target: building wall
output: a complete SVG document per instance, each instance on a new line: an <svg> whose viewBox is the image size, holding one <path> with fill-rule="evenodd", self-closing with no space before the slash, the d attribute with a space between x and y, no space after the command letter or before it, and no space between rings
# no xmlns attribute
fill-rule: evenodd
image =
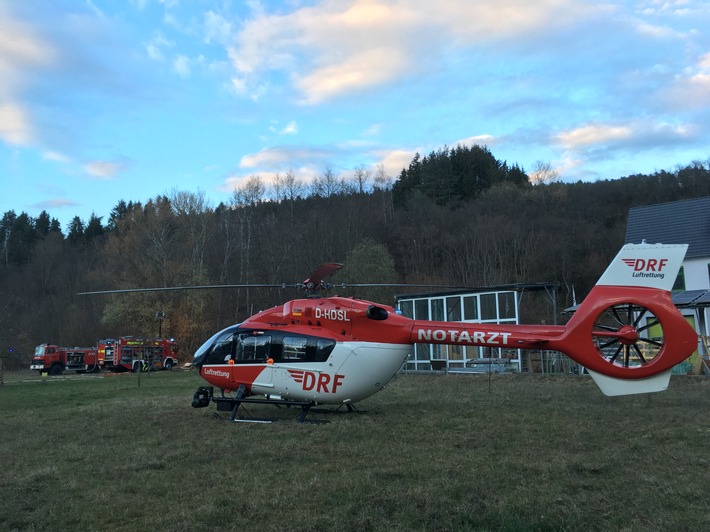
<svg viewBox="0 0 710 532"><path fill-rule="evenodd" d="M706 257L701 258L686 259L683 264L685 279L685 290L691 290L710 289L710 258Z"/></svg>
<svg viewBox="0 0 710 532"><path fill-rule="evenodd" d="M420 320L469 322L476 323L519 324L519 309L517 292L506 290L501 291L440 294L415 296L400 296L397 300L399 308L405 316ZM412 356L407 362L406 370L432 370L431 360L444 361L447 368L454 369L474 368L477 360L506 358L508 369L520 370L521 364L520 350L514 349L505 350L497 348L454 346L422 344L415 344Z"/></svg>

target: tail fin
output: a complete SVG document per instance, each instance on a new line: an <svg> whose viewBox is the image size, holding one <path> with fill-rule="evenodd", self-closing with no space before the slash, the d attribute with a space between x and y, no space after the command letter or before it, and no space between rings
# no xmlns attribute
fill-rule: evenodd
<svg viewBox="0 0 710 532"><path fill-rule="evenodd" d="M670 292L674 284L688 248L688 244L670 245L641 243L637 245L633 244L626 244L619 252L597 283L597 285L653 288Z"/></svg>
<svg viewBox="0 0 710 532"><path fill-rule="evenodd" d="M672 303L670 293L687 250L687 245L641 244L626 244L617 255L567 325L560 342L562 350L587 369L605 395L623 395L661 391L667 388L673 366L690 356L697 348L697 334Z"/></svg>

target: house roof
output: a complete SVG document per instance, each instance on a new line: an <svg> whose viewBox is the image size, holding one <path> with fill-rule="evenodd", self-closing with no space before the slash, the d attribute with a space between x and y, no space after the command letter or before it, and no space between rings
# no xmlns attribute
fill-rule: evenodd
<svg viewBox="0 0 710 532"><path fill-rule="evenodd" d="M693 290L685 291L673 294L672 299L673 302L677 307L682 308L706 307L710 306L710 290L706 289L699 290Z"/></svg>
<svg viewBox="0 0 710 532"><path fill-rule="evenodd" d="M627 243L639 243L644 240L649 243L680 244L690 244L685 259L710 256L710 196L638 207L629 209L625 241Z"/></svg>

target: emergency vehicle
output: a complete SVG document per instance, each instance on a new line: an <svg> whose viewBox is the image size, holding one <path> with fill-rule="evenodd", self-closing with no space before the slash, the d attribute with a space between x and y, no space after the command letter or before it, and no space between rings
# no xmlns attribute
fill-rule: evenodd
<svg viewBox="0 0 710 532"><path fill-rule="evenodd" d="M146 371L158 369L170 370L178 363L177 346L173 339L151 338L141 338L130 336L113 339L98 340L98 353L102 356L103 366L114 371Z"/></svg>
<svg viewBox="0 0 710 532"><path fill-rule="evenodd" d="M107 339L99 340L96 347L76 347L70 348L47 344L42 344L36 347L30 369L41 372L47 372L51 375L59 375L66 371L74 370L78 373L91 372L97 372L104 368L113 371L131 371L135 372L162 369L170 370L178 364L177 345L173 339L151 338L140 338L128 336L115 339Z"/></svg>
<svg viewBox="0 0 710 532"><path fill-rule="evenodd" d="M39 371L40 373L47 372L51 375L59 375L66 371L75 371L79 373L100 371L103 364L99 359L96 347L62 347L45 343L36 347L30 369Z"/></svg>

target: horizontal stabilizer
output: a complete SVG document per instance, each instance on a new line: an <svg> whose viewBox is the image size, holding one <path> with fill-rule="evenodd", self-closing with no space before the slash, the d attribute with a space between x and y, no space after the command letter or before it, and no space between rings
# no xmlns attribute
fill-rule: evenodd
<svg viewBox="0 0 710 532"><path fill-rule="evenodd" d="M669 385L672 369L666 371L646 378L638 379L623 379L610 377L588 369L587 370L601 391L608 396L616 396L658 392L666 390Z"/></svg>

